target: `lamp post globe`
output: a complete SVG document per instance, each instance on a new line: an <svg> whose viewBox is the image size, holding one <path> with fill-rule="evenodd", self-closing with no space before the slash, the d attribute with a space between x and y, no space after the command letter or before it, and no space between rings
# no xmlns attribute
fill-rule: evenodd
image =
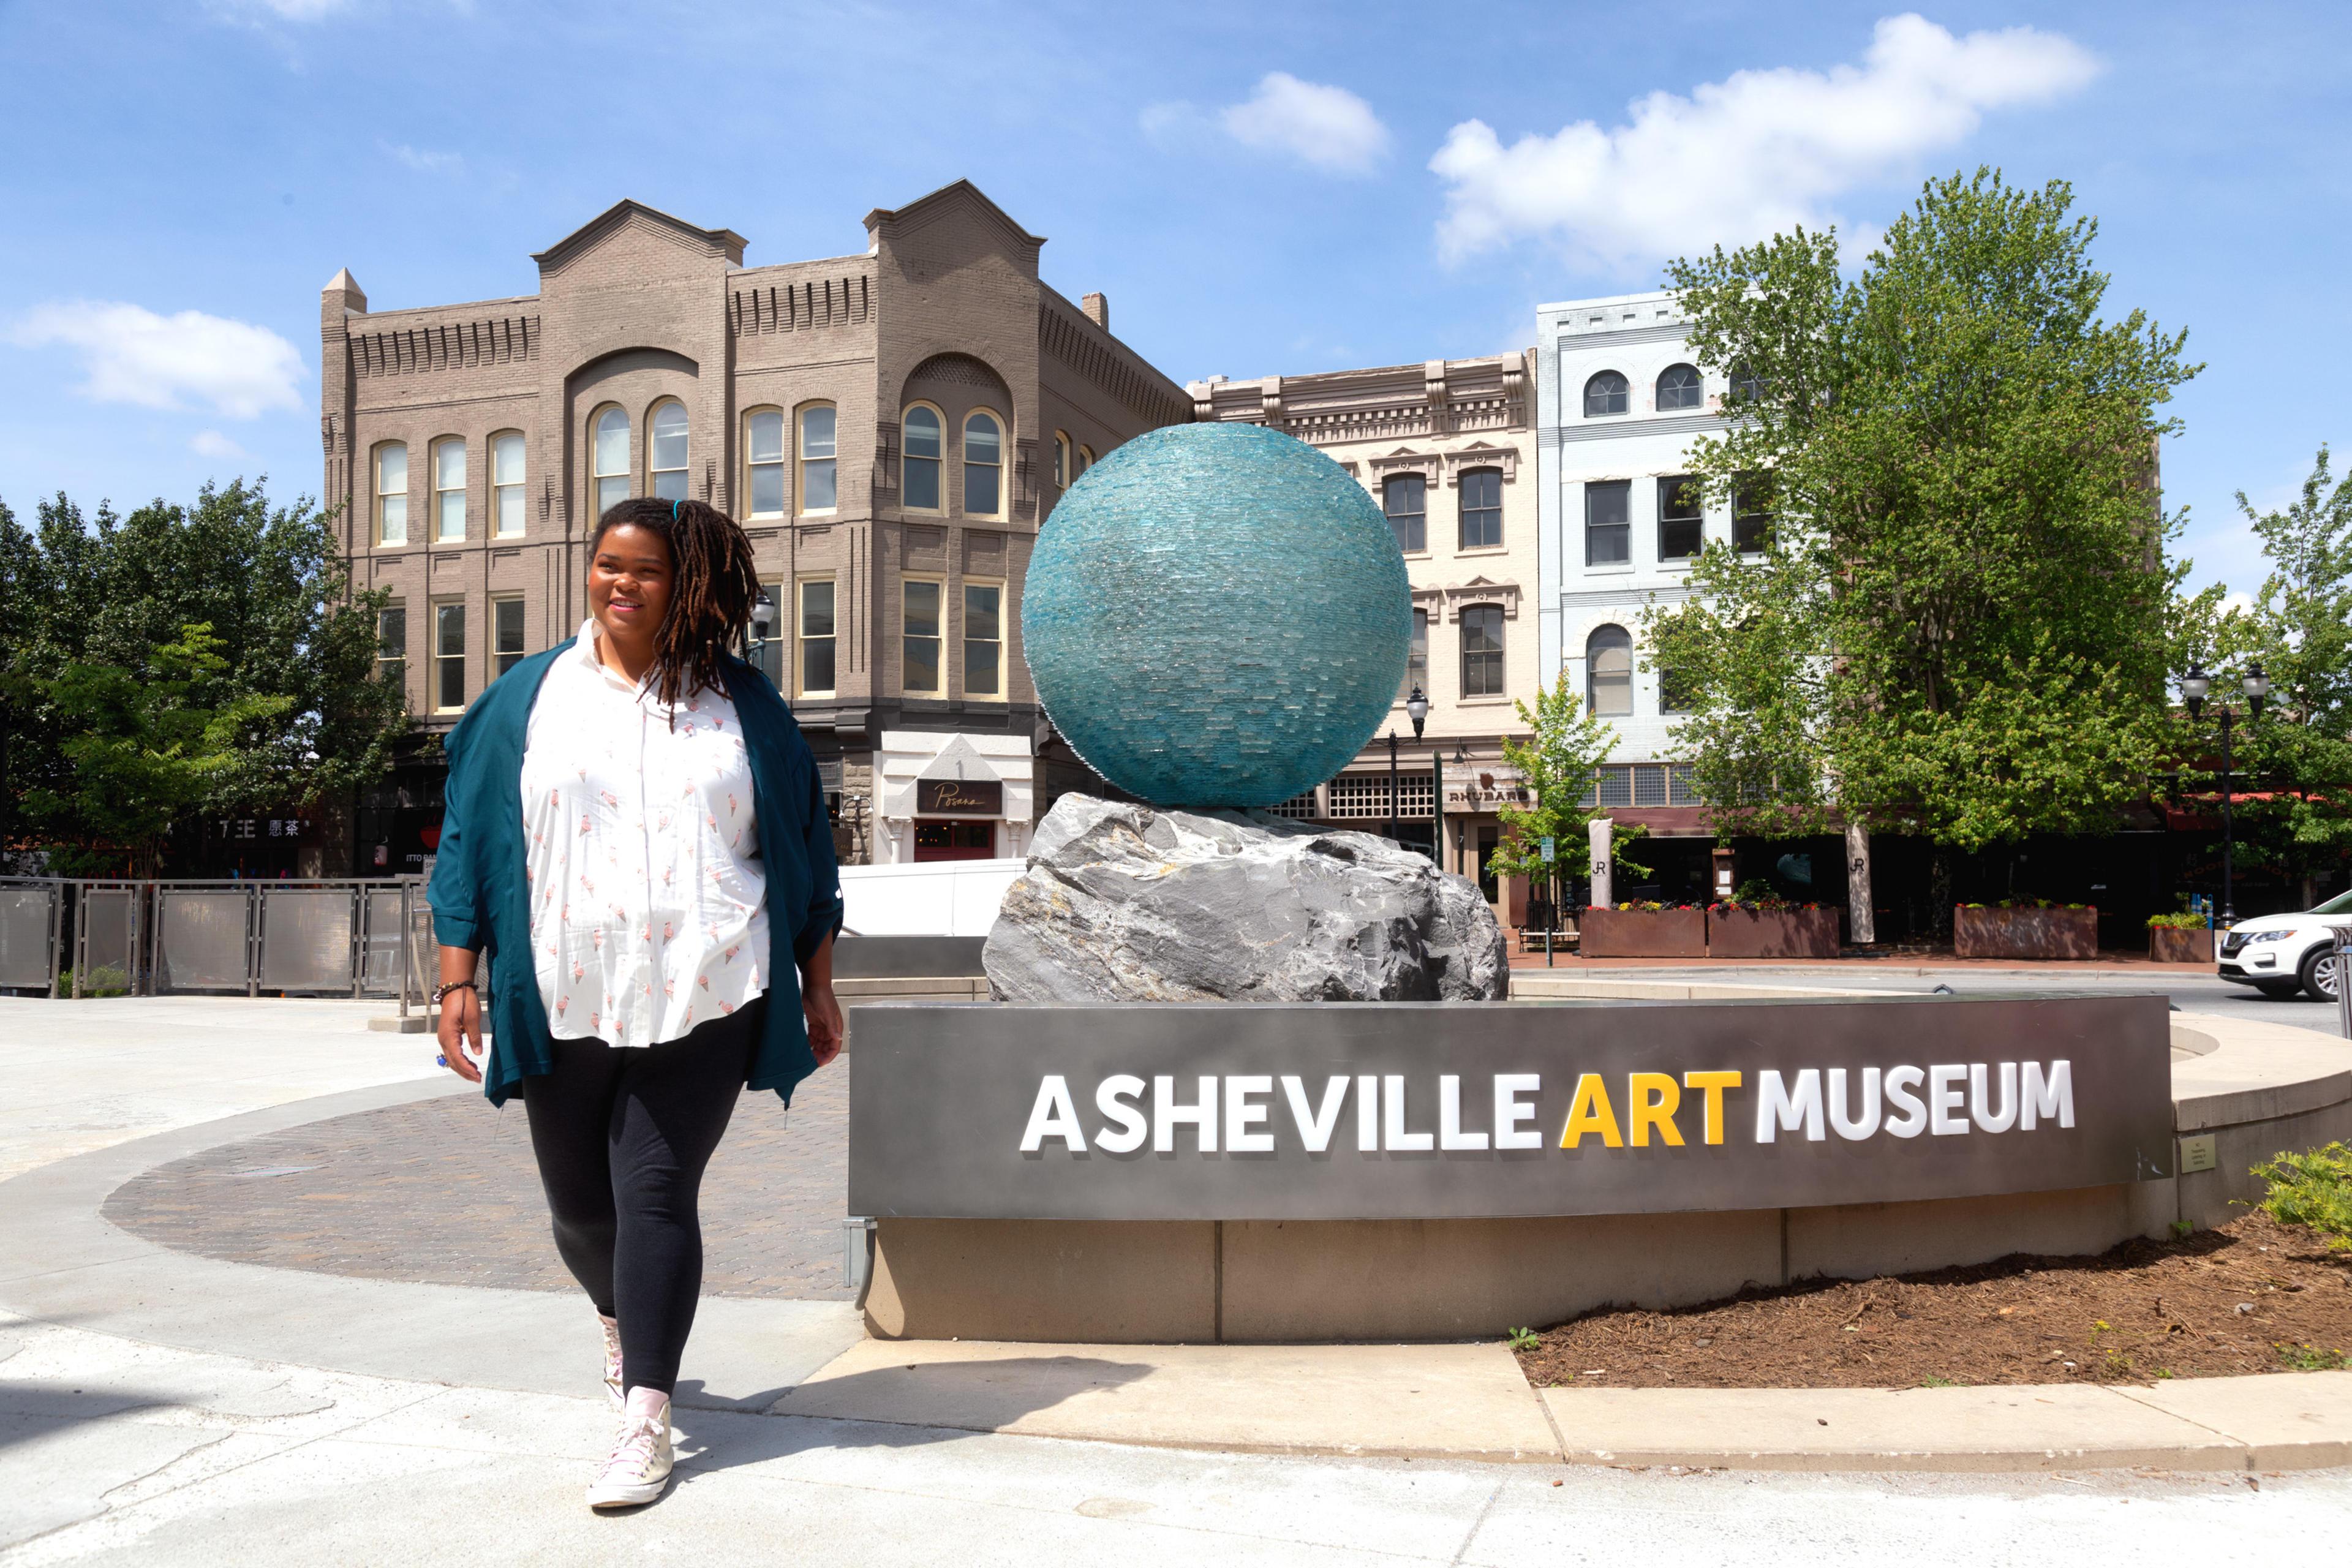
<svg viewBox="0 0 2352 1568"><path fill-rule="evenodd" d="M2258 660L2251 664L2242 680L2242 688L2249 700L2252 714L2258 717L2270 692L2272 683Z"/></svg>
<svg viewBox="0 0 2352 1568"><path fill-rule="evenodd" d="M751 605L750 617L752 635L756 642L765 643L775 622L776 606L766 591L761 588Z"/></svg>
<svg viewBox="0 0 2352 1568"><path fill-rule="evenodd" d="M1430 704L1421 688L1416 684L1412 689L1405 704L1417 740L1422 736Z"/></svg>
<svg viewBox="0 0 2352 1568"><path fill-rule="evenodd" d="M2204 701L2210 691L2211 680L2200 663L2193 663L2189 671L2182 677L2179 684L2188 708L2192 718L2200 716Z"/></svg>

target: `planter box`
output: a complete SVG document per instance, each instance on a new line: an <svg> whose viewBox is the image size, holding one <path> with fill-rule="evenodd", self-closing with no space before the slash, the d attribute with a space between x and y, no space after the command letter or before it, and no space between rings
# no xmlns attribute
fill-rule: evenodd
<svg viewBox="0 0 2352 1568"><path fill-rule="evenodd" d="M2210 964L2216 961L2213 931L2206 929L2149 928L2151 960L2161 963L2187 963Z"/></svg>
<svg viewBox="0 0 2352 1568"><path fill-rule="evenodd" d="M1658 910L1627 910L1591 907L1581 912L1580 952L1583 957L1704 958L1706 952L1706 911L1698 909Z"/></svg>
<svg viewBox="0 0 2352 1568"><path fill-rule="evenodd" d="M1957 958L2005 958L2047 960L2092 960L2097 955L2097 912L2095 908L2002 909L1958 907L1955 911L1954 938Z"/></svg>
<svg viewBox="0 0 2352 1568"><path fill-rule="evenodd" d="M1841 952L1841 910L1831 909L1762 910L1739 909L1706 910L1706 946L1709 956L1718 958L1789 958L1835 959Z"/></svg>

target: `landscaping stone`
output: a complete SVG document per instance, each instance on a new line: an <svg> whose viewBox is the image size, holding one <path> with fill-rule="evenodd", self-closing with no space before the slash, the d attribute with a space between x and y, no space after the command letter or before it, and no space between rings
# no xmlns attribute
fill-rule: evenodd
<svg viewBox="0 0 2352 1568"><path fill-rule="evenodd" d="M982 954L994 997L1018 1001L1192 1001L1498 1000L1506 994L1507 954L1502 932L1474 882L1442 872L1428 858L1367 833L1320 829L1259 813L1169 811L1073 794L1062 796L1037 828L1027 869L1008 892Z"/></svg>

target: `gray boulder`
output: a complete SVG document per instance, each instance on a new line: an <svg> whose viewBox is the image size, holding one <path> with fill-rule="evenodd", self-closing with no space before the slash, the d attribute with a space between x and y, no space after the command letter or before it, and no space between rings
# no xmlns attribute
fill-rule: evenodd
<svg viewBox="0 0 2352 1568"><path fill-rule="evenodd" d="M1506 994L1507 951L1503 934L1474 883L1439 870L1426 857L1365 832L1322 830L1258 813L1168 811L1074 794L1062 795L1037 829L1026 871L1011 888L983 949L983 967L999 1001L1294 1001L1499 999Z"/></svg>

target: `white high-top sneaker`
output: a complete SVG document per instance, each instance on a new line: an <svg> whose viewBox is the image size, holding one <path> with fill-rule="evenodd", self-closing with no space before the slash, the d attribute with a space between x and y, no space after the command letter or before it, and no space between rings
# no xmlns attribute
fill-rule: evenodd
<svg viewBox="0 0 2352 1568"><path fill-rule="evenodd" d="M671 1433L667 1406L660 1416L625 1415L615 1446L595 1480L587 1488L586 1500L592 1510L635 1506L652 1502L661 1495L672 1474L674 1460Z"/></svg>
<svg viewBox="0 0 2352 1568"><path fill-rule="evenodd" d="M603 1332L604 1347L604 1382L612 1405L617 1411L625 1404L622 1347L618 1325L615 1320L604 1318L600 1315L599 1320Z"/></svg>

